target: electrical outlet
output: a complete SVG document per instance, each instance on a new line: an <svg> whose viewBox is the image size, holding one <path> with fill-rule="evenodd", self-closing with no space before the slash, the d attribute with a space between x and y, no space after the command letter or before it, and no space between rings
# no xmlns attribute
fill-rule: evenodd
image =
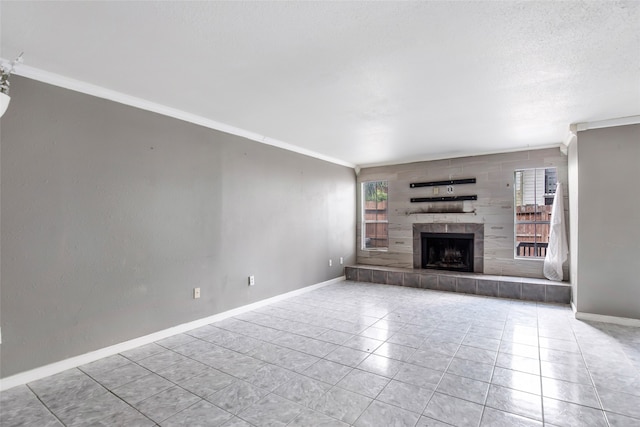
<svg viewBox="0 0 640 427"><path fill-rule="evenodd" d="M250 286L254 286L255 284L255 276L252 275L248 277L248 285Z"/></svg>
<svg viewBox="0 0 640 427"><path fill-rule="evenodd" d="M329 267L332 267L332 259L329 259L328 263Z"/></svg>
<svg viewBox="0 0 640 427"><path fill-rule="evenodd" d="M343 257L341 257L339 258L340 264L341 265L345 264L344 263L344 261Z"/></svg>
<svg viewBox="0 0 640 427"><path fill-rule="evenodd" d="M194 288L193 293L193 298L196 299L200 298L201 294L201 291L199 287L198 288Z"/></svg>

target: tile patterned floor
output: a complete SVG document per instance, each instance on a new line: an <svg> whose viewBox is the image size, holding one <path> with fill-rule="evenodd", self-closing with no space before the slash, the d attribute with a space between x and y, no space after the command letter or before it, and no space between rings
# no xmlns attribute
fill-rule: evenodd
<svg viewBox="0 0 640 427"><path fill-rule="evenodd" d="M391 286L349 282L342 282L73 369L0 394L0 426L358 426L616 426L640 426L640 328L576 321L567 307Z"/></svg>

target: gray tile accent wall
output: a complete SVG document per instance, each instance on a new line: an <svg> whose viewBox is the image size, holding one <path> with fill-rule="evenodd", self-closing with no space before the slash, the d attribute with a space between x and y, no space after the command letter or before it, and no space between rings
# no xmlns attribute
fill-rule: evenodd
<svg viewBox="0 0 640 427"><path fill-rule="evenodd" d="M474 258L474 271L490 275L543 278L543 264L540 260L514 259L513 176L516 169L543 167L557 167L558 181L564 185L565 203L565 217L567 225L569 204L567 187L568 165L567 157L556 148L468 157L367 168L361 170L357 178L358 183L373 180L389 180L389 247L387 251L369 251L361 249L361 224L357 223L357 263L366 265L405 268L421 267L415 260L413 226L425 224L478 224L483 226L484 238L473 249L479 255ZM410 188L409 183L476 177L476 184L454 185L454 195L478 195L478 200L450 203L410 203L411 197L432 197L434 187ZM455 213L438 213L437 210L448 210ZM443 187L438 190L442 196L447 189ZM565 278L569 272L568 263L565 267Z"/></svg>

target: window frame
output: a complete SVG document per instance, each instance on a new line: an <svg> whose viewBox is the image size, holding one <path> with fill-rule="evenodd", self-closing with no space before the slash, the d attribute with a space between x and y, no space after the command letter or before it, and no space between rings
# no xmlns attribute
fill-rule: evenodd
<svg viewBox="0 0 640 427"><path fill-rule="evenodd" d="M387 252L389 249L389 237L388 226L389 222L388 218L389 212L389 180L380 179L374 180L362 181L360 186L361 200L361 250L375 252ZM366 220L366 193L365 186L371 183L385 183L387 188L386 199L387 204L386 209L386 220ZM366 247L367 231L367 224L387 224L386 234L387 246L385 247Z"/></svg>
<svg viewBox="0 0 640 427"><path fill-rule="evenodd" d="M534 200L535 202L537 191L537 180L536 176L539 171L544 171L544 180L542 197L546 199L550 195L555 195L555 188L553 193L547 193L549 186L547 179L547 170L554 170L557 184L557 167L553 166L549 167L540 167L515 169L513 177L513 196L514 206L513 210L514 228L514 237L513 250L515 260L530 260L543 261L546 257L542 255L524 256L518 255L518 247L521 242L518 241L518 226L524 224L533 224L535 230L537 225L550 225L550 220L530 220L522 221L517 219L518 199L518 184L517 177L519 172L534 171ZM534 254L538 243L535 232L534 233ZM538 203L533 204L537 207L533 214L537 214ZM524 190L522 190L522 199L525 199Z"/></svg>

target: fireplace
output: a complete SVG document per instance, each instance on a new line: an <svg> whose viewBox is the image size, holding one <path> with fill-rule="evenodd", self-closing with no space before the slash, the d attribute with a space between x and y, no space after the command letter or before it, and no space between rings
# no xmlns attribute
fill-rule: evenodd
<svg viewBox="0 0 640 427"><path fill-rule="evenodd" d="M443 270L473 272L474 270L474 233L421 233L421 268L427 268Z"/></svg>
<svg viewBox="0 0 640 427"><path fill-rule="evenodd" d="M418 269L434 269L484 273L484 224L478 223L413 223L413 268ZM440 238L440 242L424 242L423 235ZM439 257L439 261L429 260L429 252L432 252L432 256Z"/></svg>

